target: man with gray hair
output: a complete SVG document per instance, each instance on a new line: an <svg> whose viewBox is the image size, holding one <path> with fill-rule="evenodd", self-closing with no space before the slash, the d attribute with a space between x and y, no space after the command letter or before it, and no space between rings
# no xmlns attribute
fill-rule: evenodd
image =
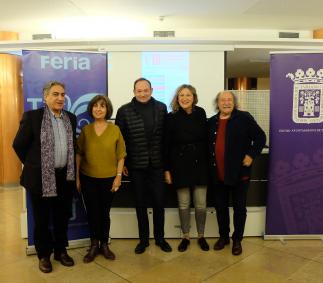
<svg viewBox="0 0 323 283"><path fill-rule="evenodd" d="M214 187L215 205L220 237L214 246L214 250L220 250L230 243L229 233L230 231L229 200L231 194L232 197L234 230L232 236L233 243L232 250L232 255L240 255L242 252L241 242L243 238L245 224L247 213L246 206L247 192L250 180L251 166L255 157L260 154L265 145L266 137L264 132L259 126L250 113L238 110L236 99L233 93L229 91L223 91L218 93L215 102L218 113L209 119L208 123L209 127L209 134L210 170L212 186Z"/></svg>
<svg viewBox="0 0 323 283"><path fill-rule="evenodd" d="M24 165L20 182L28 192L31 200L33 210L34 222L34 242L39 261L39 269L46 274L52 271L52 265L50 259L50 255L54 250L54 259L61 262L64 266L73 266L75 261L67 254L66 249L68 245L67 233L68 223L71 213L73 189L75 189L75 151L74 151L76 128L76 117L70 112L63 110L65 99L65 85L56 81L50 81L44 86L43 91L45 106L42 108L25 112L20 123L20 126L13 143L13 147L20 160ZM52 216L53 231L49 230L50 216Z"/></svg>

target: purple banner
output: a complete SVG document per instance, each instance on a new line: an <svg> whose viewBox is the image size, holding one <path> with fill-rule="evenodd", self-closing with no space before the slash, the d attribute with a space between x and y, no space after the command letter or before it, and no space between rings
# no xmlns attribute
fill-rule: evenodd
<svg viewBox="0 0 323 283"><path fill-rule="evenodd" d="M107 57L106 53L75 52L51 51L39 51L23 50L23 81L24 103L25 111L39 108L43 106L43 100L42 89L45 83L51 80L63 82L66 86L65 109L73 113L77 116L78 126L77 131L79 134L81 127L88 123L90 119L86 112L88 102L98 93L107 94ZM76 194L73 203L73 215L70 220L69 231L69 240L75 240L89 237L86 215L80 195ZM28 229L28 245L33 245L33 217L31 204L27 195Z"/></svg>
<svg viewBox="0 0 323 283"><path fill-rule="evenodd" d="M266 235L308 235L323 234L323 53L295 53L291 54L272 54L270 72L271 76L270 111L270 148L269 181L266 217Z"/></svg>

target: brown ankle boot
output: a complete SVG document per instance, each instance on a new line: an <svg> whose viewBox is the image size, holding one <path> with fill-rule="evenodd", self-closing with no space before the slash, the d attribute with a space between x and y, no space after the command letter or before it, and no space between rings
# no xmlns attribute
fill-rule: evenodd
<svg viewBox="0 0 323 283"><path fill-rule="evenodd" d="M115 256L116 257L114 253L110 250L107 243L106 242L102 242L104 243L101 243L101 247L100 248L101 252L104 256L107 259L111 260L115 260Z"/></svg>
<svg viewBox="0 0 323 283"><path fill-rule="evenodd" d="M83 261L85 263L89 263L93 261L98 254L99 252L99 241L97 240L91 240L91 244L90 249L89 249L87 254L84 256Z"/></svg>

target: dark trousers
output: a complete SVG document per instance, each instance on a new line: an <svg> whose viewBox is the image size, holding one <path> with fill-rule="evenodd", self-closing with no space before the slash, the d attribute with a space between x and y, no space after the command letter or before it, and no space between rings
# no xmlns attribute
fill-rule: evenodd
<svg viewBox="0 0 323 283"><path fill-rule="evenodd" d="M34 243L38 258L49 257L54 249L54 253L60 253L64 251L68 245L67 231L68 229L68 221L71 216L72 198L73 197L72 188L74 187L72 183L66 181L66 170L55 171L57 193L57 197L42 197L42 195L36 194L31 194L31 201L33 210L34 224ZM49 228L51 221L54 229Z"/></svg>
<svg viewBox="0 0 323 283"><path fill-rule="evenodd" d="M90 236L92 240L100 240L102 244L102 242L107 242L109 237L110 227L110 212L112 201L114 197L114 193L111 192L112 185L115 177L109 178L95 178L87 176L81 174L80 178L81 184L81 188L85 203L87 213L90 232Z"/></svg>
<svg viewBox="0 0 323 283"><path fill-rule="evenodd" d="M147 210L149 197L151 197L153 210L153 217L154 237L157 242L164 238L164 226L165 218L164 205L165 191L163 177L163 169L158 169L148 168L141 170L131 170L131 176L132 186L135 194L136 208L137 219L138 223L139 237L141 241L147 242L149 238L149 224Z"/></svg>
<svg viewBox="0 0 323 283"><path fill-rule="evenodd" d="M234 231L232 235L232 239L241 241L243 238L244 231L247 214L246 206L247 192L249 184L249 181L241 181L238 185L234 186L229 186L222 184L218 185L215 189L215 206L219 230L220 237L229 238L230 228L229 203L230 194L232 196L233 216Z"/></svg>

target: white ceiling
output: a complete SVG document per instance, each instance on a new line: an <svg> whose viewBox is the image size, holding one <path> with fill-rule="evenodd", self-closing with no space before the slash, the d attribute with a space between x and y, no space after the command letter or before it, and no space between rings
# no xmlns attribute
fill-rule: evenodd
<svg viewBox="0 0 323 283"><path fill-rule="evenodd" d="M270 56L269 51L277 51L277 49L256 49L236 49L233 51L228 51L227 56L226 73L227 77L242 77L244 76L253 78L254 77L269 77L269 72L270 66L269 62L270 60Z"/></svg>
<svg viewBox="0 0 323 283"><path fill-rule="evenodd" d="M131 35L146 36L152 36L152 30L175 30L183 29L187 30L210 29L245 29L295 31L302 30L308 31L323 27L323 0L199 0L75 0L0 0L0 31L10 30L23 34L49 33L57 36L64 32L69 32L70 37L98 35L110 35L117 36L130 31ZM228 69L238 66L238 60L242 65L242 61L254 66L259 71L263 68L268 69L264 57L268 56L268 50L261 50L258 55L252 49L252 58L259 57L258 61L250 62L250 51L246 49L228 53Z"/></svg>
<svg viewBox="0 0 323 283"><path fill-rule="evenodd" d="M26 1L16 0L0 0L0 30L10 30L20 32L43 33L53 33L56 26L68 28L72 26L77 31L80 27L80 21L88 25L93 25L93 22L102 24L105 30L113 29L117 26L109 26L111 18L130 24L135 24L153 29L161 26L173 29L204 29L235 28L257 29L312 30L323 26L323 0L317 0L210 0L90 0L30 0ZM163 21L159 21L161 16L165 17ZM99 16L99 20L93 18Z"/></svg>

